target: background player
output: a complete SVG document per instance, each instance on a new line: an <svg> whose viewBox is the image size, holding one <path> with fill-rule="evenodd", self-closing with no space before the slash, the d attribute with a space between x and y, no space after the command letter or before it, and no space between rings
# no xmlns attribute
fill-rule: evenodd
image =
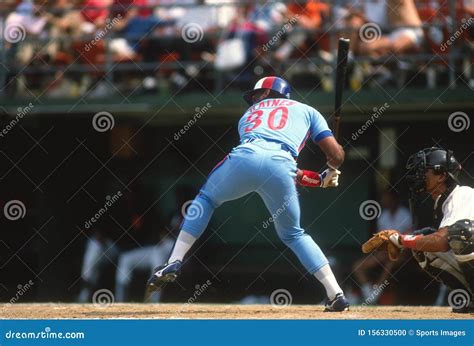
<svg viewBox="0 0 474 346"><path fill-rule="evenodd" d="M234 148L228 156L214 168L198 195L188 209L188 214L193 210L201 211L198 216L186 217L177 240L167 264L158 267L148 282L148 290L159 290L168 282L175 280L179 273L184 256L206 228L215 209L225 202L239 198L251 192L258 192L270 213L279 217L273 218L276 230L281 240L294 252L306 269L324 285L328 298L325 311L348 311L348 304L336 280L325 256L317 244L300 226L300 208L295 181L306 186L334 187L338 185L338 177L340 173L337 169L344 161L344 152L333 136L325 120L319 112L309 106L290 99L290 86L286 81L278 77L265 77L258 81L253 89L245 94L244 98L250 106L240 120L238 126L241 144ZM329 168L321 173L297 169L296 158L309 136L318 144L326 156Z"/></svg>
<svg viewBox="0 0 474 346"><path fill-rule="evenodd" d="M434 209L435 217L442 214L442 219L438 229L426 228L413 232L417 235L405 235L393 231L388 238L397 248L408 248L414 250L414 256L423 270L452 289L462 289L467 293L466 302L459 308L453 308L453 312L468 312L473 310L468 306L472 301L474 286L474 220L474 189L468 186L460 186L457 178L461 168L452 151L434 147L424 149L412 155L409 159L407 165L408 173L407 178L413 198L420 198L425 191L435 200Z"/></svg>
<svg viewBox="0 0 474 346"><path fill-rule="evenodd" d="M398 261L387 261L388 257L387 253L379 251L363 258L355 262L353 266L353 272L361 291L362 299L365 304L376 304L379 298L379 294L384 290L375 290L373 286L379 287L391 276L393 271L403 262L403 257ZM397 192L393 190L388 190L383 193L381 200L382 212L376 223L376 230L396 229L403 233L412 232L412 217L409 210L400 203L400 198Z"/></svg>

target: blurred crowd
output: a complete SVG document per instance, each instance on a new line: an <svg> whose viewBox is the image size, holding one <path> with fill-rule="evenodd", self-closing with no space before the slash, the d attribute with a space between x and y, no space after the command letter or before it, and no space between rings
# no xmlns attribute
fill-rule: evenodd
<svg viewBox="0 0 474 346"><path fill-rule="evenodd" d="M329 92L332 88L332 70L338 37L351 37L349 86L355 90L364 87L391 85L399 87L408 83L418 83L432 87L448 81L447 74L454 73L473 86L474 82L470 69L473 47L474 0L350 0L328 1L312 0L278 1L183 0L5 0L0 3L0 27L2 32L1 81L8 93L18 96L79 97L103 97L119 94L171 93L205 84L211 90L220 90L230 82L245 88L260 75L271 73L283 75L290 80L305 77L309 85ZM424 78L414 78L421 71Z"/></svg>

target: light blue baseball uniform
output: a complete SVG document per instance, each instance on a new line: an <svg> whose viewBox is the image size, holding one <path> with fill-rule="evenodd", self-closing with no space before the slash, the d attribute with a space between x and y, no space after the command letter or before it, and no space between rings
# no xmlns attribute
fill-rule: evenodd
<svg viewBox="0 0 474 346"><path fill-rule="evenodd" d="M316 142L332 135L326 121L318 111L308 105L287 99L266 99L250 107L240 119L238 128L241 140L241 144L234 148L229 155L214 168L198 195L190 206L181 229L197 238L204 232L215 209L225 202L239 198L252 192L258 192L270 213L279 237L297 256L306 269L312 274L328 263L325 256L314 241L300 226L300 208L295 181L297 168L295 159L309 136Z"/></svg>

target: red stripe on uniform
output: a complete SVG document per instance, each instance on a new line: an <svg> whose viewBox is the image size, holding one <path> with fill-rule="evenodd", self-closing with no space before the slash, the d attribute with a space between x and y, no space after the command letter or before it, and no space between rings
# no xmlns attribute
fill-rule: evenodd
<svg viewBox="0 0 474 346"><path fill-rule="evenodd" d="M269 77L267 78L266 78L262 84L262 88L268 89L272 89L273 83L275 79L275 77Z"/></svg>
<svg viewBox="0 0 474 346"><path fill-rule="evenodd" d="M225 162L228 157L228 155L226 155L220 162L216 164L214 168L212 169L208 175L209 176L218 168Z"/></svg>
<svg viewBox="0 0 474 346"><path fill-rule="evenodd" d="M308 139L310 135L310 131L309 129L305 137L305 138L301 144L298 150L298 153L301 152L301 151L305 146Z"/></svg>

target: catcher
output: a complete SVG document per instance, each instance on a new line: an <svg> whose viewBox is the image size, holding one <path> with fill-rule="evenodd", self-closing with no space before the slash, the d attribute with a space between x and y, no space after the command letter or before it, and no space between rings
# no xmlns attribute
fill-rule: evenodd
<svg viewBox="0 0 474 346"><path fill-rule="evenodd" d="M412 201L420 198L423 193L428 193L434 200L434 216L442 215L442 219L438 230L428 227L415 231L413 235L404 235L395 230L384 230L376 234L362 246L362 252L367 253L377 250L387 250L390 260L396 260L403 248L412 249L415 258L423 270L452 289L461 289L464 294L461 302L457 302L453 308L453 312L466 313L474 311L472 304L474 287L474 220L474 189L468 186L460 186L457 178L461 168L452 151L434 147L424 149L410 156L406 167L408 171L406 178L410 187Z"/></svg>

